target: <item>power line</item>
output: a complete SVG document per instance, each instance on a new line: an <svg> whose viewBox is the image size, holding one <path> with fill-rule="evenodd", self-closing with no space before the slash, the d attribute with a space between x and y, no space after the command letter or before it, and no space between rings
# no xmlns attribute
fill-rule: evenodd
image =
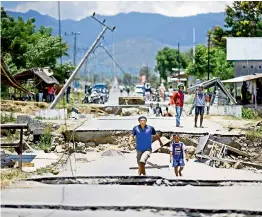
<svg viewBox="0 0 262 217"><path fill-rule="evenodd" d="M104 25L103 32L102 30L98 36L97 36L96 40L95 40L90 48L84 56L71 75L63 87L54 100L49 107L49 109L53 109L56 105L62 96L64 95L65 91L70 84L74 79L76 75L84 63L85 61L90 55L96 47L102 37L108 29L112 31L114 31L115 27L111 28L108 26L104 24L104 20L103 23L103 27ZM101 21L100 21L94 17L95 15L95 13L94 12L92 18L94 19L101 24Z"/></svg>
<svg viewBox="0 0 262 217"><path fill-rule="evenodd" d="M109 51L105 49L107 48L104 48L101 44L97 46L97 48L100 47L105 50L105 51L114 62L116 65L120 70L123 74L126 74L124 71L115 60L112 55L108 52Z"/></svg>

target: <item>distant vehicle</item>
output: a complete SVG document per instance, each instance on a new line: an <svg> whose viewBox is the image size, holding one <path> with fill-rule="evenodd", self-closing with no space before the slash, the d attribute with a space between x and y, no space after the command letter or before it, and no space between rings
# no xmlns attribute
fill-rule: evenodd
<svg viewBox="0 0 262 217"><path fill-rule="evenodd" d="M144 95L144 85L136 85L134 89L134 91L133 95L135 96L139 96L143 97Z"/></svg>
<svg viewBox="0 0 262 217"><path fill-rule="evenodd" d="M93 89L103 89L101 90L105 89L106 93L110 93L109 92L108 86L104 83L98 83L93 85Z"/></svg>
<svg viewBox="0 0 262 217"><path fill-rule="evenodd" d="M93 90L97 90L95 91L97 92L101 95L102 95L104 103L105 102L107 102L109 98L109 91L108 86L104 83L96 83L98 84L94 84L92 88Z"/></svg>

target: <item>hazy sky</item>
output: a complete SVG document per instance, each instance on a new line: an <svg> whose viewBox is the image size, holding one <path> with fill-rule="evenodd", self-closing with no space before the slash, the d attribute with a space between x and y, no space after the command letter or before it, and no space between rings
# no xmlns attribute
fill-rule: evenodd
<svg viewBox="0 0 262 217"><path fill-rule="evenodd" d="M172 16L177 17L195 15L200 13L219 12L223 12L226 4L231 4L231 1L208 1L204 2L198 1L157 1L153 2L143 1L114 1L110 2L88 1L76 2L70 1L60 3L61 11L61 19L68 19L79 20L88 16L92 15L93 12L103 15L114 15L119 13L138 12L156 13L168 16ZM57 5L57 1L52 2L48 1L13 2L2 1L2 6L4 6L6 10L21 12L26 12L31 9L37 11L42 14L47 14L50 16L57 18L58 14Z"/></svg>

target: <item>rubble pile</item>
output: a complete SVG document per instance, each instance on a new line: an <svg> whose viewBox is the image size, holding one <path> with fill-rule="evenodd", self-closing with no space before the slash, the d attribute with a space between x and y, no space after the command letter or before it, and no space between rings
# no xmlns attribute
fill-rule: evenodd
<svg viewBox="0 0 262 217"><path fill-rule="evenodd" d="M244 168L250 168L250 167L258 169L262 169L261 158L262 149L262 145L261 141L257 140L248 140L245 136L237 137L219 137L211 136L204 145L201 152L196 154L196 156L199 160L204 162L213 167L241 169Z"/></svg>
<svg viewBox="0 0 262 217"><path fill-rule="evenodd" d="M145 111L140 110L142 109L136 108L122 108L121 115L124 116L132 116L145 114Z"/></svg>

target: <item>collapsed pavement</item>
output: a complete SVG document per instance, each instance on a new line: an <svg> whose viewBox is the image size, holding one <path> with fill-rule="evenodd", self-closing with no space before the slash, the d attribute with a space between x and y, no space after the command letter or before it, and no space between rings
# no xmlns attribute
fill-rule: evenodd
<svg viewBox="0 0 262 217"><path fill-rule="evenodd" d="M83 137L76 134L76 132L69 130L62 133L51 133L51 144L49 148L41 152L42 155L43 152L60 154L76 152L84 154L87 154L91 152L103 152L109 150L117 150L123 153L128 153L135 150L135 144L129 145L128 143L128 139L130 131L126 130L86 130L82 132ZM227 158L227 163L215 164L215 166L226 168L234 168L239 169L245 167L252 167L259 168L262 163L261 153L262 147L262 142L260 141L249 140L245 135L233 134L230 136L218 134L209 135L210 142L216 143L214 149L215 150L219 148L216 146L226 146L227 150L223 157ZM34 152L31 146L37 146L37 143L44 133L45 129L48 124L39 120L35 120L28 116L18 116L17 123L27 123L29 126L29 131L24 132L25 138L24 153L29 152ZM195 157L196 150L202 137L207 134L195 133L189 133L187 134L183 133L178 133L180 136L180 140L185 143L188 147L189 154L191 158ZM153 144L153 152L158 153L164 153L169 154L170 136L175 132L160 132L162 141L165 146L161 147L156 140ZM202 154L209 156L210 150L208 142L206 145L206 150ZM56 125L52 125L51 127L56 130L60 126ZM127 110L128 112L133 111L138 112L132 108ZM250 153L248 155L242 154L246 152ZM213 155L212 157L218 157Z"/></svg>

